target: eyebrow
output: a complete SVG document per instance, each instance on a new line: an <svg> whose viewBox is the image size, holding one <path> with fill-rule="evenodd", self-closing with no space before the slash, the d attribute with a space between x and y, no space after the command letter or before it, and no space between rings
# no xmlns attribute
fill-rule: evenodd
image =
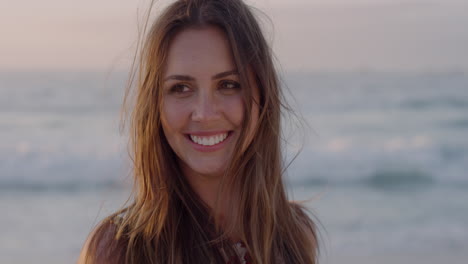
<svg viewBox="0 0 468 264"><path fill-rule="evenodd" d="M170 75L163 80L165 81L170 80L189 81L194 81L195 79L194 77L187 75ZM230 70L224 72L218 73L214 75L213 75L211 79L214 80L226 77L231 75L235 75L239 74L237 70Z"/></svg>
<svg viewBox="0 0 468 264"><path fill-rule="evenodd" d="M232 75L237 75L239 74L237 70L229 70L231 71L227 71L216 74L217 75L212 76L212 80L218 79Z"/></svg>

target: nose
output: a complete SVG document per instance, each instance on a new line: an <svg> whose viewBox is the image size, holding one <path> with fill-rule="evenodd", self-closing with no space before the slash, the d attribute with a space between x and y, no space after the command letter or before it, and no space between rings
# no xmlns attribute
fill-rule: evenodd
<svg viewBox="0 0 468 264"><path fill-rule="evenodd" d="M192 120L196 122L201 122L212 121L218 119L220 115L218 103L214 95L208 92L203 91L198 94L192 114Z"/></svg>

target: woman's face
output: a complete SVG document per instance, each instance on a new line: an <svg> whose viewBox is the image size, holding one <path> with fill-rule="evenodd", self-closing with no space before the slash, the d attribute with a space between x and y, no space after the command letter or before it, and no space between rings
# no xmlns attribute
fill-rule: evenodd
<svg viewBox="0 0 468 264"><path fill-rule="evenodd" d="M201 175L213 177L221 176L227 167L239 138L244 117L244 110L243 93L247 88L241 87L238 73L232 57L231 47L224 33L220 29L211 26L209 27L187 29L177 34L171 42L164 78L162 104L162 124L165 136L168 142L180 160L182 168L186 175ZM258 121L258 106L254 102L247 135L247 142L250 143L253 137L255 125ZM258 102L258 87L251 85L253 87L254 101ZM250 71L250 79L253 79Z"/></svg>

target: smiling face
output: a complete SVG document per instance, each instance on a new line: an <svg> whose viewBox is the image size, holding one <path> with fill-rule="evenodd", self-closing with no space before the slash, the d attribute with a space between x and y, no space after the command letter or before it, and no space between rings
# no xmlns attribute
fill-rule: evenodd
<svg viewBox="0 0 468 264"><path fill-rule="evenodd" d="M162 125L165 136L169 144L178 157L183 170L186 176L202 175L212 177L218 177L222 175L227 167L239 138L244 117L244 107L243 94L246 88L241 87L238 73L232 55L230 46L224 32L213 26L198 28L190 28L176 34L170 45L164 77L162 103ZM247 136L249 142L253 136L255 126L258 121L258 105L253 104ZM254 101L258 101L258 90L255 86L250 85L253 89Z"/></svg>

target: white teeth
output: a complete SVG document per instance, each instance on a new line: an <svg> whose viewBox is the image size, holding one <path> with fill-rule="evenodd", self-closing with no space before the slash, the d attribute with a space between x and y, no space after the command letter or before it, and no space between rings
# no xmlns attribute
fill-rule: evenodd
<svg viewBox="0 0 468 264"><path fill-rule="evenodd" d="M201 145L210 146L217 144L225 140L226 139L228 134L226 133L222 133L224 134L220 134L213 136L205 137L190 135L191 140L196 143Z"/></svg>

